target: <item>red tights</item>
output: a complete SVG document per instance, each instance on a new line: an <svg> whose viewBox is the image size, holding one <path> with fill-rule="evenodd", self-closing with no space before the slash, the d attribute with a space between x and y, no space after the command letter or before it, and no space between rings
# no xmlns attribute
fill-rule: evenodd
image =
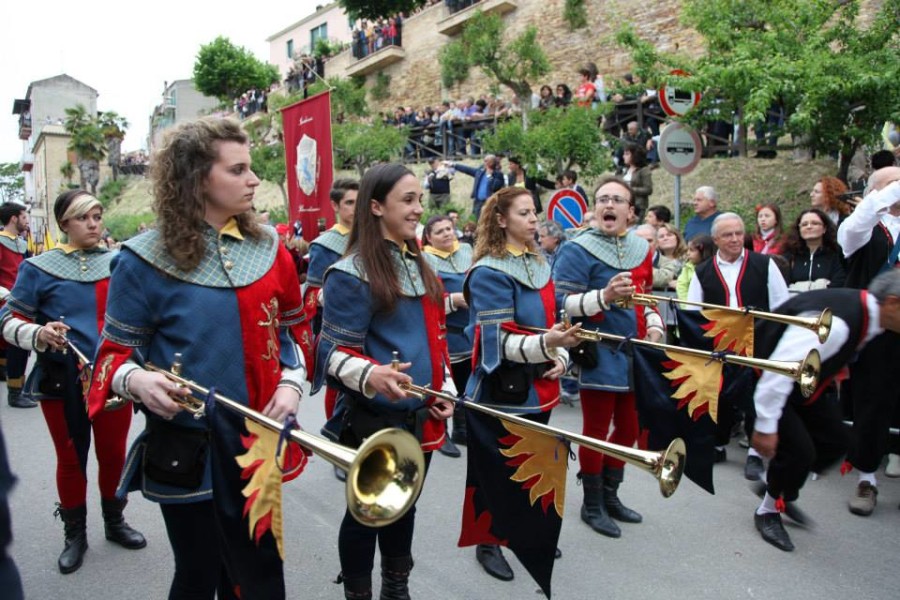
<svg viewBox="0 0 900 600"><path fill-rule="evenodd" d="M42 400L40 405L54 444L57 458L56 480L60 502L64 509L70 509L85 505L87 481L80 465L74 445L69 435L62 402L57 400ZM92 424L93 441L98 462L98 480L101 497L105 499L113 499L124 464L126 440L132 417L132 413L129 408L99 413Z"/></svg>
<svg viewBox="0 0 900 600"><path fill-rule="evenodd" d="M634 395L631 391L622 393L581 389L580 394L583 417L583 434L589 437L633 448L638 436L638 426ZM604 465L613 468L621 468L625 462L579 446L580 473L591 475L601 474ZM608 437L611 421L613 426L613 432Z"/></svg>

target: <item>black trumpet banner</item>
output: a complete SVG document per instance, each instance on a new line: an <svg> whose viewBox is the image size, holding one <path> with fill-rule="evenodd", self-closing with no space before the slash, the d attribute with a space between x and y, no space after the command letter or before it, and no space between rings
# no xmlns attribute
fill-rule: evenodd
<svg viewBox="0 0 900 600"><path fill-rule="evenodd" d="M641 425L649 431L648 448L663 451L674 438L682 437L686 446L685 476L709 493L714 494L712 471L713 467L718 399L722 378L722 363L674 350L664 350L633 344L633 365L636 403Z"/></svg>
<svg viewBox="0 0 900 600"><path fill-rule="evenodd" d="M564 510L566 478L569 448L566 442L551 434L540 432L487 415L468 408L466 414L468 430L467 455L468 467L461 533L458 545L462 547L480 544L496 544L507 546L516 556L549 599L551 595L551 578Z"/></svg>

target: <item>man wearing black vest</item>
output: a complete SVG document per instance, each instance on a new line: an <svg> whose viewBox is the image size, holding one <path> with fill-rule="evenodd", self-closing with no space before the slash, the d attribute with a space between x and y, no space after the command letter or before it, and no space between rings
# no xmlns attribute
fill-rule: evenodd
<svg viewBox="0 0 900 600"><path fill-rule="evenodd" d="M850 464L859 471L859 480L849 502L850 513L866 517L873 512L877 499L877 482L875 474L888 447L889 429L893 412L900 402L900 387L893 385L900 343L900 335L886 334L867 346L850 370L850 386L854 423L848 457ZM900 249L900 167L886 167L876 171L871 177L869 193L839 227L838 239L847 260L847 287L863 289L880 273L897 268Z"/></svg>
<svg viewBox="0 0 900 600"><path fill-rule="evenodd" d="M750 307L767 312L788 300L789 294L786 283L779 269L767 256L746 250L743 245L745 229L741 216L731 212L725 212L716 217L711 226L711 233L718 252L711 258L697 266L689 287L687 301L703 302L736 308ZM730 439L732 427L735 421L735 405L746 408L745 423L748 434L752 431L753 417L747 390L751 383L748 379L743 387L735 381L729 386L733 393L724 390L720 397L716 441L716 462L723 462L726 458L725 447ZM754 449L750 447L745 468L745 478L758 481L764 469L763 461ZM741 375L749 378L752 374L741 368Z"/></svg>
<svg viewBox="0 0 900 600"><path fill-rule="evenodd" d="M848 440L839 405L819 396L839 371L863 349L876 345L886 336L892 336L900 332L900 270L894 269L880 275L871 282L869 290L841 289L815 290L795 296L773 311L781 314L797 316L816 316L825 308L832 309L833 319L830 335L824 344L819 342L815 333L803 327L770 321L759 321L756 327L755 348L758 357L782 361L795 361L803 359L812 347L818 350L822 363L818 388L811 398L804 398L796 382L788 376L770 372L762 373L753 397L757 414L751 445L762 455L770 460L764 497L754 517L756 527L765 541L784 551L792 551L794 546L782 524L780 510L803 526L808 519L793 505L811 469L817 472L838 461L845 452ZM891 375L893 387L897 386L896 368Z"/></svg>

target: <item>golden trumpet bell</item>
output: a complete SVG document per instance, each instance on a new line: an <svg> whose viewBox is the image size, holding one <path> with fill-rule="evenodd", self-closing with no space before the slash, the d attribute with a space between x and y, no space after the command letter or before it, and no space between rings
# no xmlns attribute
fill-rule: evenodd
<svg viewBox="0 0 900 600"><path fill-rule="evenodd" d="M356 451L356 458L347 467L346 502L351 515L360 523L371 526L382 526L390 524L401 518L418 496L423 485L425 468L424 457L417 439L407 432L399 429L384 429L367 438Z"/></svg>

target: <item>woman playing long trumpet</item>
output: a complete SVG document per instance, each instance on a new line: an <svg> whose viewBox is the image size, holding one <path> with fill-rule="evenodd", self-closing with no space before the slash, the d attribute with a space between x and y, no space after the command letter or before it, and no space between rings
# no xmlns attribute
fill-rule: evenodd
<svg viewBox="0 0 900 600"><path fill-rule="evenodd" d="M314 389L319 389L326 381L340 390L335 412L322 433L348 446L358 447L366 437L383 428L398 427L416 434L426 454L426 471L432 452L443 444L446 420L454 409L446 400L436 400L431 404L408 396L400 384L411 383L457 395L449 370L441 283L420 254L416 242L416 227L423 212L421 187L414 173L398 164L381 164L367 170L361 181L346 256L325 272L322 328L318 344ZM341 524L338 542L345 598L361 600L372 598L372 575L376 542L381 552L382 579L381 600L409 599L408 580L413 564L411 549L415 523L415 507L410 508L402 518L379 529L359 523L347 511ZM395 351L404 362L392 366Z"/></svg>
<svg viewBox="0 0 900 600"><path fill-rule="evenodd" d="M550 266L543 258L535 242L538 221L531 194L522 188L508 187L498 191L487 200L479 217L474 262L465 284L474 326L474 369L467 386L466 397L475 402L520 415L544 424L549 423L550 411L560 402L560 378L567 368L568 355L564 348L577 345L577 326L566 329L555 321L554 285L550 277ZM501 580L512 580L513 572L497 545L478 545L475 556L489 574ZM552 328L547 332L539 335L520 329L516 325Z"/></svg>
<svg viewBox="0 0 900 600"><path fill-rule="evenodd" d="M627 298L637 290L650 290L652 286L652 253L647 242L627 229L629 216L633 213L633 194L629 185L619 178L611 177L602 181L595 193L596 227L587 230L564 246L554 264L553 276L558 292L558 305L587 329L659 341L664 332L659 314L643 307L623 308L614 305L616 300ZM624 353L593 343L595 349L580 355L578 367L584 435L629 447L634 445L638 436L638 424L628 358ZM618 488L623 479L624 465L620 459L605 456L582 446L579 450L580 476L585 491L581 518L596 531L610 537L619 537L622 531L612 519L636 524L643 519L638 513L624 506L618 497ZM610 422L615 428L609 436Z"/></svg>
<svg viewBox="0 0 900 600"><path fill-rule="evenodd" d="M106 538L127 548L135 549L147 546L143 535L129 527L121 515L127 501L116 497L116 486L125 461L126 438L131 421L130 411L101 414L90 424L85 416L83 392L72 353L65 354L67 338L84 352L94 353L103 321L97 319L105 304L109 280L111 253L99 244L103 227L102 206L98 200L84 190L72 190L59 195L54 205L54 215L61 230L67 234L68 242L23 262L0 321L5 341L20 348L37 351L37 360L25 386L25 394L39 400L56 452L56 482L59 499L58 512L65 526L65 547L58 560L58 568L63 573L70 573L80 568L87 547L86 520L86 462L92 430L98 462L98 477Z"/></svg>
<svg viewBox="0 0 900 600"><path fill-rule="evenodd" d="M257 539L250 537L242 488L251 487L234 457L245 454L243 423L223 411L196 420L172 398L189 394L163 374L140 368L140 359L165 368L181 353L181 374L278 421L297 412L307 374L298 340L302 339L303 304L293 260L272 229L263 227L252 212L254 193L260 181L251 168L249 139L235 120L208 118L181 124L169 130L153 158L151 171L158 228L126 241L113 267L104 327L89 398L91 413L96 419L112 392L139 404L148 425L131 449L120 491L140 489L147 499L159 503L175 559L175 573L168 598L234 598L236 587L242 600L285 598L283 562L276 544L276 532L250 520Z"/></svg>

